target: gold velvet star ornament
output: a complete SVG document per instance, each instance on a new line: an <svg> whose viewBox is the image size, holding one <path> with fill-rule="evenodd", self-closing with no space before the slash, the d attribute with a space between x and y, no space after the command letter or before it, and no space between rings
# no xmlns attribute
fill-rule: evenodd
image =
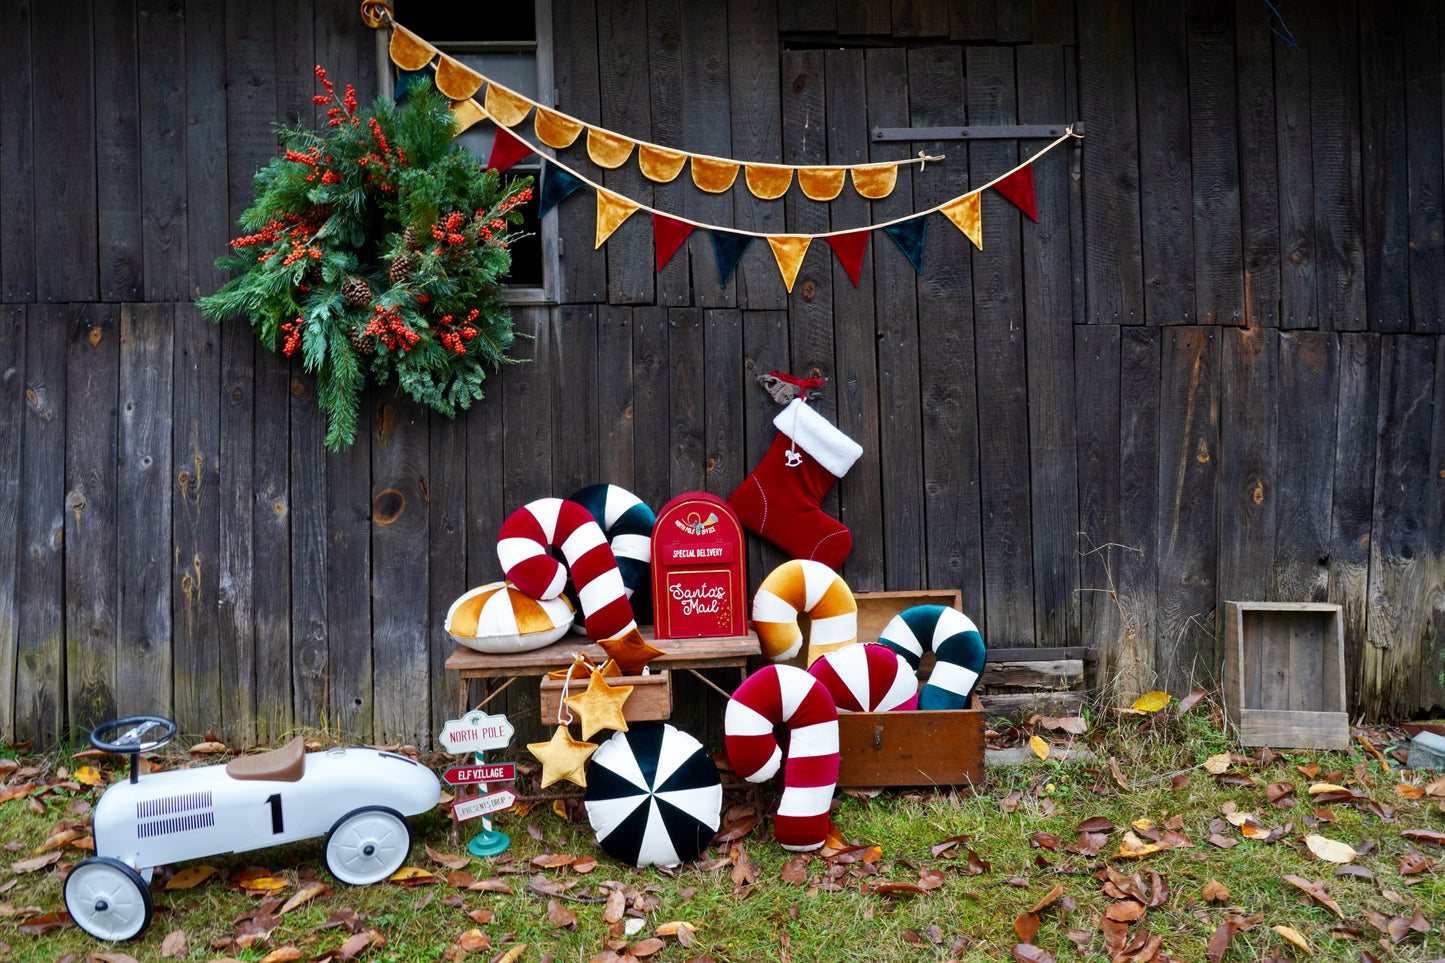
<svg viewBox="0 0 1445 963"><path fill-rule="evenodd" d="M618 637L599 640L598 644L622 669L626 675L638 675L649 662L666 653L645 641L635 626Z"/></svg>
<svg viewBox="0 0 1445 963"><path fill-rule="evenodd" d="M586 785L585 765L593 752L599 747L594 743L574 740L565 725L559 725L548 742L528 743L528 749L543 765L543 776L541 786L545 788L565 778L585 789Z"/></svg>
<svg viewBox="0 0 1445 963"><path fill-rule="evenodd" d="M579 714L584 739L589 739L601 729L628 731L628 726L623 713L623 705L635 687L628 685L611 686L606 682L601 671L594 671L584 692L566 697L563 701L565 705Z"/></svg>

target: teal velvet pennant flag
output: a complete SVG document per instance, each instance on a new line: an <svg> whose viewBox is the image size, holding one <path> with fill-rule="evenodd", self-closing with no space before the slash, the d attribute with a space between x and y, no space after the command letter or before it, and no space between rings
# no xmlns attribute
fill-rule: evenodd
<svg viewBox="0 0 1445 963"><path fill-rule="evenodd" d="M541 167L538 218L544 216L559 203L583 186L583 182L568 172L549 164L544 160Z"/></svg>
<svg viewBox="0 0 1445 963"><path fill-rule="evenodd" d="M753 239L751 235L713 230L711 235L719 276L720 287L726 287L730 280L743 254Z"/></svg>
<svg viewBox="0 0 1445 963"><path fill-rule="evenodd" d="M921 215L883 229L897 244L914 268L917 274L921 274L925 240L926 219L927 215Z"/></svg>

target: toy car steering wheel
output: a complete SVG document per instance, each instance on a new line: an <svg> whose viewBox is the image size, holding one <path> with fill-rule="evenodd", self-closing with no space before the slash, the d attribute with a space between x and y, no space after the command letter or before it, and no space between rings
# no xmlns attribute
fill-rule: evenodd
<svg viewBox="0 0 1445 963"><path fill-rule="evenodd" d="M106 722L95 727L89 735L90 744L98 750L132 756L130 782L137 782L139 754L149 752L166 745L178 731L175 722L163 717L148 715L136 715ZM139 737L157 728L164 730L159 738L144 741ZM101 739L101 734L108 734L122 729L126 729L116 740Z"/></svg>

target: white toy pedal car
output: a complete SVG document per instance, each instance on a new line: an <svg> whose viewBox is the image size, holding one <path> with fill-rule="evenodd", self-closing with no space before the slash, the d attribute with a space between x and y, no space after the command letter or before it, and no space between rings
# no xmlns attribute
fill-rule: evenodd
<svg viewBox="0 0 1445 963"><path fill-rule="evenodd" d="M404 756L371 748L353 747L306 753L301 736L275 751L235 758L229 764L138 775L139 754L161 747L175 735L175 723L157 716L133 716L102 724L90 734L91 744L100 750L131 755L130 779L110 786L95 807L92 820L96 855L77 864L64 882L65 906L78 927L98 939L117 942L135 937L147 927L154 911L148 884L154 866L227 852L242 852L324 835L323 852L327 869L340 881L359 886L384 880L404 865L413 841L406 818L437 806L441 787L433 771Z"/></svg>

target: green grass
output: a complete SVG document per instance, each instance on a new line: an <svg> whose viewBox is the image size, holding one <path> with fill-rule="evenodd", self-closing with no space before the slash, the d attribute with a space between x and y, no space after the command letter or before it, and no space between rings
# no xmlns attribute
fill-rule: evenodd
<svg viewBox="0 0 1445 963"><path fill-rule="evenodd" d="M498 877L514 888L511 895L456 890L421 845L457 855L477 827L469 822L453 844L447 819L433 813L415 820L412 864L429 869L444 882L411 888L390 883L354 889L332 881L321 867L319 841L202 861L221 871L195 889L166 891L169 868L159 870L152 888L158 912L149 930L129 945L106 947L70 925L47 935L27 935L19 927L38 913L63 912L60 869L85 854L68 848L60 865L15 875L8 864L29 857L81 800L95 802L100 789L60 789L0 804L6 859L0 866L0 959L51 961L109 950L158 961L166 934L179 929L187 936L189 960L260 960L279 947L294 946L309 960L342 946L347 930L321 928L339 909L351 908L386 939L356 956L368 961L440 960L464 931L477 927L493 944L467 958L488 961L519 942L529 944L520 961L587 961L605 950L609 937L602 899L614 884L654 897L633 946L664 922L686 920L697 928L691 949L669 935L650 961L682 961L709 954L717 961L901 961L1010 959L1016 921L1057 884L1064 896L1042 912L1035 943L1060 960L1107 959L1100 918L1114 901L1102 888L1108 872L1160 876L1169 897L1128 928L1161 937L1158 959L1206 960L1209 936L1230 916L1253 926L1236 934L1224 959L1360 960L1363 950L1392 961L1432 961L1445 956L1445 850L1401 837L1408 827L1445 831L1440 798L1405 799L1394 790L1400 781L1424 784L1423 774L1386 772L1363 751L1294 753L1253 762L1220 731L1217 710L1203 704L1168 722L1105 714L1073 746L1094 752L1097 763L1034 762L1018 768L992 769L982 791L891 791L869 798L839 793L833 822L849 841L881 848L876 864L843 864L839 892L823 887L832 863L817 854L807 859L802 886L783 881L783 865L795 856L776 846L766 819L739 844L757 868L757 882L739 891L729 863L705 872L692 865L673 874L621 866L594 848L584 814L567 823L543 805L524 816L501 814L495 823L514 840L508 854L466 867L478 879ZM262 902L228 885L226 875L248 864L265 867L288 882L282 900L312 876L333 884L333 890L286 914L267 942L244 949L229 944L237 918ZM1171 818L1192 844L1135 859L1113 858L1129 822L1147 817L1162 828ZM1331 772L1385 809L1389 822L1362 805L1328 804L1334 820L1316 823L1308 786ZM1373 872L1375 880L1335 875L1336 866L1316 859L1302 841L1312 831L1366 851L1354 863ZM1254 813L1266 829L1291 825L1275 843L1246 839L1230 825L1220 835L1241 841L1226 851L1205 841L1229 807ZM1096 857L1065 852L1083 819L1105 817L1118 826ZM527 889L537 871L547 880L574 883L556 902L577 915L575 928L560 929L548 922L548 899ZM569 869L533 870L526 862L545 851L595 857L598 866L585 876ZM1411 916L1418 908L1432 927L1393 943L1369 921ZM1343 921L1281 878L1290 873L1320 883L1343 909ZM989 866L970 876L963 847L951 858L932 856L932 845L959 834ZM943 884L920 894L870 892L880 882L915 883L928 870L941 871ZM1210 755L1239 753L1227 776L1252 776L1253 785L1231 785L1201 768ZM1419 875L1402 876L1398 857L1415 851L1440 862ZM1276 781L1295 785L1293 808L1269 804L1264 787ZM1288 926L1311 941L1312 958L1270 928ZM90 760L21 758L22 765L74 768ZM1213 879L1229 889L1227 902L1205 902L1202 890ZM481 909L493 911L491 922L479 925L466 914ZM124 771L118 763L101 763L108 779ZM775 804L776 787L764 787L762 803ZM1296 767L1319 765L1313 780ZM1057 850L1036 833L1058 835Z"/></svg>

